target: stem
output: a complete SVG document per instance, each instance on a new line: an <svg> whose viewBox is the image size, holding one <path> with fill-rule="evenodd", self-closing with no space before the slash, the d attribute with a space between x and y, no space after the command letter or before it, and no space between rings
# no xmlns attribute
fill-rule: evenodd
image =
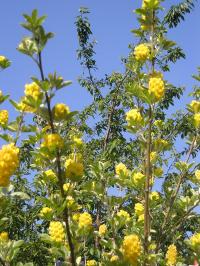
<svg viewBox="0 0 200 266"><path fill-rule="evenodd" d="M151 137L152 127L152 109L150 105L149 110L149 120L148 137L147 142L146 161L146 174L145 193L145 197L144 216L144 251L145 255L148 255L149 247L150 225L150 217L149 200L150 184L152 172L151 169L151 163L150 159L151 147L152 135ZM146 266L146 261L145 264Z"/></svg>
<svg viewBox="0 0 200 266"><path fill-rule="evenodd" d="M64 219L66 225L66 229L68 241L70 249L71 261L72 266L76 266L76 261L75 250L70 230L69 219L69 212L67 206L66 206L63 213ZM56 160L58 176L59 185L61 193L62 198L65 198L65 194L63 188L63 184L64 184L62 176L62 170L61 165L60 152L57 150ZM47 92L45 92L45 96L47 104L50 123L52 133L54 133L56 132L53 121L53 117L51 107L50 99ZM45 81L43 69L42 62L41 52L40 51L38 55L39 57L39 62L38 64L41 76L42 81Z"/></svg>
<svg viewBox="0 0 200 266"><path fill-rule="evenodd" d="M145 172L146 176L145 189L144 220L144 251L145 257L144 266L149 264L148 263L149 245L150 230L151 224L150 226L151 219L150 212L149 199L150 187L150 183L152 179L152 169L150 157L152 141L152 133L153 113L153 109L151 105L149 105L149 119L148 132L147 143L146 158L146 162L145 166L146 166ZM152 13L152 17L151 38L151 52L153 55L151 63L151 73L154 73L155 64L154 49L155 51L154 36L155 11L153 9Z"/></svg>

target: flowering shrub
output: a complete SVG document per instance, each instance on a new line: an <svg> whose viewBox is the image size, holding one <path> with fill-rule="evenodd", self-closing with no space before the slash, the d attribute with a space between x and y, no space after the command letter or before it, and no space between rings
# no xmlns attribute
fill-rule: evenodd
<svg viewBox="0 0 200 266"><path fill-rule="evenodd" d="M87 15L88 10L81 7L76 23L79 42L78 57L84 69L88 70L89 77L82 76L79 80L80 85L87 89L94 101L80 112L72 111L65 102L52 104L61 89L70 85L71 81L65 80L55 72L44 75L43 49L53 36L52 32L46 32L44 26L45 16L40 17L36 9L29 15L25 14L22 27L29 32L29 36L24 38L18 46L18 51L27 56L38 68L39 75L34 77L25 85L24 96L16 102L0 91L0 105L9 100L18 115L12 122L7 110L0 109L1 138L5 141L0 150L0 195L1 199L0 226L0 261L2 265L54 265L59 262L63 265L107 265L125 266L144 265L175 265L190 264L200 259L199 215L195 209L200 203L199 185L200 181L200 169L197 158L200 147L200 88L196 86L190 95L194 98L185 109L172 114L169 110L183 94L182 88L176 88L165 79L165 72L171 69L169 65L185 55L173 41L167 39L166 35L168 28L177 23L177 15L170 18L173 12L169 12L163 19L161 1L157 0L144 0L140 8L135 10L140 27L132 32L138 37L139 43L134 47L130 45L130 53L125 61L125 73L113 73L100 81L92 75L97 66L94 57L94 42L89 42L92 33ZM10 61L5 56L0 56L0 69L5 69L10 66ZM94 128L86 122L94 118ZM200 81L200 71L194 77L196 81ZM102 93L104 87L108 87L108 94ZM176 148L181 138L181 150ZM28 113L33 121L26 119Z"/></svg>

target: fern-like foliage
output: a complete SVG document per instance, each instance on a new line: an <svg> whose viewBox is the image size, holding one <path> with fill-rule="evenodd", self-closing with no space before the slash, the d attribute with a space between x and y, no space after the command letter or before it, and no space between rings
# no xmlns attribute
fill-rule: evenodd
<svg viewBox="0 0 200 266"><path fill-rule="evenodd" d="M194 0L185 0L176 5L172 5L170 9L165 17L164 22L171 28L175 27L183 20L185 20L185 16L186 14L191 12L194 7Z"/></svg>

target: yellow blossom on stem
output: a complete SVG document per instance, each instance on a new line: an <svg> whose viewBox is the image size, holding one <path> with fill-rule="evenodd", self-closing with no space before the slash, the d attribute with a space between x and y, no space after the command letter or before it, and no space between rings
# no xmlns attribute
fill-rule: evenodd
<svg viewBox="0 0 200 266"><path fill-rule="evenodd" d="M84 172L84 167L82 161L82 160L79 156L71 155L70 158L65 161L65 163L66 177L73 181L79 181L82 176L83 176Z"/></svg>
<svg viewBox="0 0 200 266"><path fill-rule="evenodd" d="M160 196L158 192L154 191L150 193L149 197L151 201L156 201L160 199Z"/></svg>
<svg viewBox="0 0 200 266"><path fill-rule="evenodd" d="M3 145L1 150L0 151L0 186L5 187L9 186L10 178L14 173L19 165L19 150L12 142L11 144Z"/></svg>
<svg viewBox="0 0 200 266"><path fill-rule="evenodd" d="M155 101L160 101L163 97L165 92L165 88L164 83L162 79L163 78L157 77L151 77L149 81L149 91L150 95L152 95L154 97Z"/></svg>
<svg viewBox="0 0 200 266"><path fill-rule="evenodd" d="M40 212L40 216L43 217L46 215L51 214L53 212L52 208L47 207L43 207Z"/></svg>
<svg viewBox="0 0 200 266"><path fill-rule="evenodd" d="M114 255L110 258L110 262L117 262L119 259L120 258L116 255Z"/></svg>
<svg viewBox="0 0 200 266"><path fill-rule="evenodd" d="M54 241L58 243L64 242L65 238L65 232L64 227L62 223L58 221L51 221L49 226L49 230L50 238L51 238L53 242Z"/></svg>
<svg viewBox="0 0 200 266"><path fill-rule="evenodd" d="M104 224L103 224L99 226L99 234L100 236L104 236L106 234L107 230L107 226Z"/></svg>
<svg viewBox="0 0 200 266"><path fill-rule="evenodd" d="M200 126L200 113L196 113L195 115L194 113L194 124L196 128L199 128Z"/></svg>
<svg viewBox="0 0 200 266"><path fill-rule="evenodd" d="M137 61L145 61L149 58L150 52L149 47L145 44L140 44L136 46L134 50L134 55Z"/></svg>
<svg viewBox="0 0 200 266"><path fill-rule="evenodd" d="M70 112L70 110L68 106L63 103L58 103L58 105L57 103L53 109L54 118L57 120L62 120L66 118L66 117Z"/></svg>
<svg viewBox="0 0 200 266"><path fill-rule="evenodd" d="M86 265L87 266L96 266L97 264L98 263L94 260L87 260Z"/></svg>
<svg viewBox="0 0 200 266"><path fill-rule="evenodd" d="M44 136L44 140L42 144L41 143L41 147L45 147L52 151L56 150L57 149L61 149L63 147L64 143L63 139L62 138L59 134L49 134Z"/></svg>
<svg viewBox="0 0 200 266"><path fill-rule="evenodd" d="M85 229L87 230L91 228L92 226L92 218L90 214L86 212L82 213L81 213L79 217L78 224L79 228L81 229Z"/></svg>
<svg viewBox="0 0 200 266"><path fill-rule="evenodd" d="M168 266L172 266L176 265L177 259L177 250L175 245L173 244L169 246L166 254L166 262Z"/></svg>
<svg viewBox="0 0 200 266"><path fill-rule="evenodd" d="M195 176L198 182L200 182L200 170L196 170L195 172Z"/></svg>
<svg viewBox="0 0 200 266"><path fill-rule="evenodd" d="M135 172L137 173L133 173L132 178L132 182L133 180L134 185L139 186L143 185L145 180L145 175L140 172Z"/></svg>
<svg viewBox="0 0 200 266"><path fill-rule="evenodd" d="M57 177L54 171L50 169L48 171L47 169L44 173L44 174L47 178L49 181L55 182L57 179Z"/></svg>
<svg viewBox="0 0 200 266"><path fill-rule="evenodd" d="M8 111L6 110L0 110L0 125L4 126L8 123L9 115Z"/></svg>
<svg viewBox="0 0 200 266"><path fill-rule="evenodd" d="M200 244L200 233L195 233L194 235L190 237L189 242L191 246L194 250L199 250Z"/></svg>
<svg viewBox="0 0 200 266"><path fill-rule="evenodd" d="M126 120L129 126L137 126L142 124L140 123L144 120L143 119L141 115L139 110L137 109L133 109L129 111L126 114Z"/></svg>
<svg viewBox="0 0 200 266"><path fill-rule="evenodd" d="M140 257L142 251L141 242L138 236L134 234L126 236L125 237L122 244L122 252L125 260L131 263L131 265L137 265L139 257Z"/></svg>
<svg viewBox="0 0 200 266"><path fill-rule="evenodd" d="M136 215L139 216L143 214L144 214L144 207L142 203L136 203L134 208L135 212Z"/></svg>
<svg viewBox="0 0 200 266"><path fill-rule="evenodd" d="M117 212L116 216L117 214L117 217L122 218L124 222L129 222L130 220L130 214L127 212L123 210L119 210L121 211Z"/></svg>
<svg viewBox="0 0 200 266"><path fill-rule="evenodd" d="M126 166L127 165L122 164L124 163L119 163L119 164L115 166L115 171L118 176L128 176L129 174L129 172Z"/></svg>
<svg viewBox="0 0 200 266"><path fill-rule="evenodd" d="M194 113L196 113L200 112L200 101L194 100L189 104L191 105L189 105Z"/></svg>
<svg viewBox="0 0 200 266"><path fill-rule="evenodd" d="M34 82L31 82L33 83L27 84L25 86L25 91L24 89L25 96L31 97L36 101L42 98L43 95L41 90L39 86Z"/></svg>
<svg viewBox="0 0 200 266"><path fill-rule="evenodd" d="M8 232L1 232L0 235L0 242L7 242L9 239Z"/></svg>
<svg viewBox="0 0 200 266"><path fill-rule="evenodd" d="M63 190L66 192L68 192L68 191L70 187L70 183L65 183L63 186Z"/></svg>

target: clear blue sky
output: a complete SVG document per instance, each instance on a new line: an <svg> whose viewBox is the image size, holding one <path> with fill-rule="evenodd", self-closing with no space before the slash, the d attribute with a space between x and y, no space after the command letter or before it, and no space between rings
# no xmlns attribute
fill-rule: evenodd
<svg viewBox="0 0 200 266"><path fill-rule="evenodd" d="M129 31L136 26L136 20L132 10L141 5L141 1L125 0L61 0L57 1L49 0L8 0L1 2L0 31L1 40L0 45L0 54L7 56L12 62L12 66L0 74L0 88L6 93L10 93L15 100L18 100L22 94L23 96L24 84L29 82L32 75L38 75L37 69L29 58L18 52L16 48L22 38L28 34L20 25L23 20L22 13L29 13L35 8L39 9L39 14L44 14L48 15L45 25L47 30L56 33L55 38L50 41L44 54L45 69L45 73L56 71L65 78L73 81L73 85L59 92L56 100L64 102L70 106L72 110L81 109L89 103L91 99L84 90L80 88L76 80L81 73L81 68L76 59L76 50L78 45L75 26L74 23L80 6L85 6L89 8L91 12L90 18L94 35L98 43L96 47L96 58L99 69L97 74L100 76L113 71L119 71L123 69L120 60L121 56L126 56L128 53L128 43L137 41ZM182 60L173 67L171 72L167 76L168 80L178 85L186 85L189 92L194 82L190 76L196 72L196 67L200 65L200 35L199 31L200 19L200 8L199 3L196 3L196 8L177 29L170 31L170 38L178 42L185 51L188 59ZM179 1L167 1L167 6L180 2Z"/></svg>

